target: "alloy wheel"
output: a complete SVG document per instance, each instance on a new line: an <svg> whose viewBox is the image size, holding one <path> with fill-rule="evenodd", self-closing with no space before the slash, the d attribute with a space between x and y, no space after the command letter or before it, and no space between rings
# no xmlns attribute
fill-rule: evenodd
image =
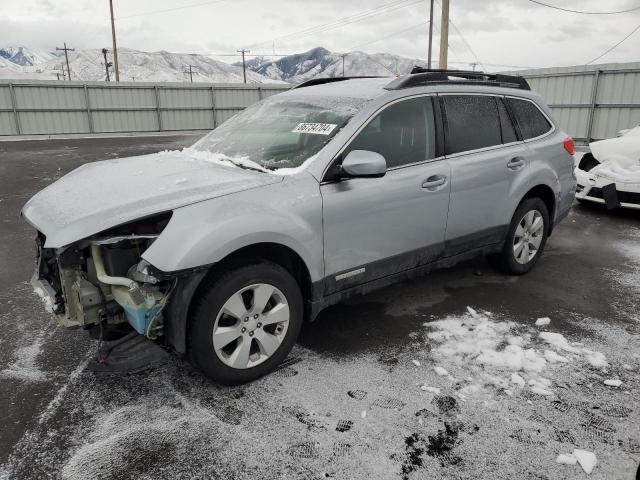
<svg viewBox="0 0 640 480"><path fill-rule="evenodd" d="M536 256L541 246L544 234L544 220L542 214L537 210L529 210L521 219L515 231L513 242L513 251L516 261L521 264L527 264Z"/></svg>
<svg viewBox="0 0 640 480"><path fill-rule="evenodd" d="M247 369L261 364L273 355L279 348L286 334L290 318L290 309L286 298L280 290L272 285L264 283L257 283L243 288L232 295L225 303L217 314L213 329L213 344L216 355L225 364L236 369Z"/></svg>

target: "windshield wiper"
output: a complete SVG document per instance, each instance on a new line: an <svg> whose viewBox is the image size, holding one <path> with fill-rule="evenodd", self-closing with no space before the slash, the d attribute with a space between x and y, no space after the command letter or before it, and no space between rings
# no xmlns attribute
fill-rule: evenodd
<svg viewBox="0 0 640 480"><path fill-rule="evenodd" d="M226 159L224 160L228 161L238 167L244 169L256 171L263 173L268 173L264 167L256 167L238 162L235 161L231 159Z"/></svg>

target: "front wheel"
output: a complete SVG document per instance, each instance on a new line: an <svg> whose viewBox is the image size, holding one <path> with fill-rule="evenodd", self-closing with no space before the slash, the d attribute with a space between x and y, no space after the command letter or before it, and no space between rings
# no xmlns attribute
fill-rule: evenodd
<svg viewBox="0 0 640 480"><path fill-rule="evenodd" d="M284 268L269 262L265 262L233 269L219 276L208 284L194 307L188 339L188 353L194 364L210 378L220 383L230 385L248 382L264 375L274 369L287 355L294 345L302 326L303 314L303 301L297 282Z"/></svg>
<svg viewBox="0 0 640 480"><path fill-rule="evenodd" d="M514 275L521 275L531 270L541 255L545 247L549 231L549 213L545 204L540 198L530 198L524 200L516 210L512 219L502 251L492 258L494 264L503 272Z"/></svg>

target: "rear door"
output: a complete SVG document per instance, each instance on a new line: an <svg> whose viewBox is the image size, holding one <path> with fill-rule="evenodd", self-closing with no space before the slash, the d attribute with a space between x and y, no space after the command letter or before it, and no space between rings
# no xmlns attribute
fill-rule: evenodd
<svg viewBox="0 0 640 480"><path fill-rule="evenodd" d="M322 185L325 270L326 274L325 290L327 294L390 275L430 262L442 256L450 190L450 170L447 160L439 154L436 144L437 131L432 96L420 96L395 102L387 106L368 123L337 158L338 163L352 150L369 150L382 154L387 162L387 174L380 178L326 178Z"/></svg>
<svg viewBox="0 0 640 480"><path fill-rule="evenodd" d="M501 241L510 221L511 213L514 207L509 200L510 187L528 168L527 149L523 142L518 140L514 126L501 96L470 94L441 94L441 99L445 124L446 154L451 166L451 193L448 224L446 234L446 255L450 256L475 248L496 243Z"/></svg>

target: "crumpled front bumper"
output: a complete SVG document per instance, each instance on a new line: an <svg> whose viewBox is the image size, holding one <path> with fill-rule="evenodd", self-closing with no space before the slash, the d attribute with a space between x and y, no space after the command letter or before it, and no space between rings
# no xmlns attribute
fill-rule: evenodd
<svg viewBox="0 0 640 480"><path fill-rule="evenodd" d="M603 189L609 185L614 184L617 198L620 206L624 208L635 209L640 209L640 184L634 183L616 182L606 177L595 174L576 168L575 171L578 186L576 193L576 199L583 201L587 201L607 205Z"/></svg>

